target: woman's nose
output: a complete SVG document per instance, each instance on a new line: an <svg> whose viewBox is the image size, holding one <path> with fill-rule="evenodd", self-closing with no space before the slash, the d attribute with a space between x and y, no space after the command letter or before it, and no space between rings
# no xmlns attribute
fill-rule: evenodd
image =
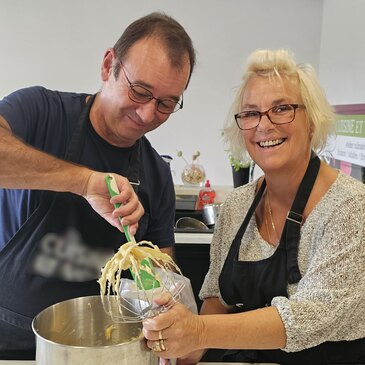
<svg viewBox="0 0 365 365"><path fill-rule="evenodd" d="M271 121L268 116L269 115L262 115L261 119L258 126L257 127L257 131L264 132L271 130L275 128L275 126Z"/></svg>

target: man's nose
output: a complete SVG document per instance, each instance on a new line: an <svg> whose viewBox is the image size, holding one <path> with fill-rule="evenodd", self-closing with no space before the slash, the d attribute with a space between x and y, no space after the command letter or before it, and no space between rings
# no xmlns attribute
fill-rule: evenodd
<svg viewBox="0 0 365 365"><path fill-rule="evenodd" d="M151 122L156 119L157 108L156 102L158 102L154 99L152 99L146 103L142 104L140 104L137 110L137 113L143 122L147 124Z"/></svg>

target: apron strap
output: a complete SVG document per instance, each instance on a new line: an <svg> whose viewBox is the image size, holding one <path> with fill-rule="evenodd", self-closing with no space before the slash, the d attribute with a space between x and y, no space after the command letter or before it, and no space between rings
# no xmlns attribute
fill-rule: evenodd
<svg viewBox="0 0 365 365"><path fill-rule="evenodd" d="M296 283L301 279L301 274L299 268L297 259L301 225L303 218L302 214L309 198L320 168L320 161L317 155L313 151L307 169L299 187L293 203L289 212L288 213L278 249L283 245L286 251L286 269L289 284ZM266 180L264 179L246 215L244 220L237 233L228 254L229 257L237 257L244 232L245 232L250 220L253 215L266 187Z"/></svg>
<svg viewBox="0 0 365 365"><path fill-rule="evenodd" d="M142 162L141 155L141 141L137 140L133 148L131 153L129 165L127 173L127 177L135 192L138 196L138 190L140 185L140 181L139 179Z"/></svg>
<svg viewBox="0 0 365 365"><path fill-rule="evenodd" d="M77 163L79 162L84 145L85 141L87 122L89 119L89 114L94 101L97 94L93 94L87 102L86 107L82 111L80 115L70 141L68 145L67 150L65 157L66 160L71 161Z"/></svg>
<svg viewBox="0 0 365 365"><path fill-rule="evenodd" d="M71 137L69 144L68 144L65 156L65 160L77 163L80 161L81 155L85 142L90 111L97 94L91 95L80 115ZM141 144L140 140L137 140L131 153L130 160L126 176L130 182L136 194L138 195L138 190L140 183L139 179L141 162ZM49 205L50 200L54 198L55 193L50 191L43 191L43 198L40 200L45 202L45 204Z"/></svg>
<svg viewBox="0 0 365 365"><path fill-rule="evenodd" d="M290 284L297 283L301 278L301 274L298 265L298 261L297 259L301 225L303 221L303 213L315 182L320 168L320 161L317 155L316 156L313 152L311 158L304 176L301 182L290 210L288 213L282 236L280 240L285 245L287 254L287 265L288 281Z"/></svg>
<svg viewBox="0 0 365 365"><path fill-rule="evenodd" d="M94 101L97 94L93 94L87 102L86 106L81 113L77 124L75 128L69 144L67 150L66 159L73 162L78 163L81 157L81 154L85 143L86 129L89 121L89 117L90 111ZM140 184L139 176L141 160L141 143L138 139L132 150L129 163L128 169L126 175L132 186L136 194L138 195L138 188Z"/></svg>
<svg viewBox="0 0 365 365"><path fill-rule="evenodd" d="M257 193L256 194L252 203L248 210L244 220L242 224L237 232L229 253L235 257L239 254L238 253L243 235L246 230L249 223L261 199L266 187L266 181L267 180L263 179L262 183Z"/></svg>
<svg viewBox="0 0 365 365"><path fill-rule="evenodd" d="M87 125L86 120L88 120L91 107L95 99L96 93L90 97L88 101L86 102L86 95L84 100L86 103L86 105L83 109L79 117L67 147L65 155L64 160L73 162L78 163L81 156L81 153L84 145ZM52 191L45 190L41 192L40 206L44 205L49 206L55 197L56 197L57 193Z"/></svg>

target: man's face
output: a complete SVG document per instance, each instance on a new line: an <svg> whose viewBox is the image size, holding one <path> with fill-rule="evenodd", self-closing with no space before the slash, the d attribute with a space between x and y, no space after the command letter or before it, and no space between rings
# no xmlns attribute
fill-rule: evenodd
<svg viewBox="0 0 365 365"><path fill-rule="evenodd" d="M159 112L156 107L157 102L155 99L143 104L131 100L128 94L130 88L127 77L132 84L138 84L151 92L155 98L162 99L168 98L178 100L180 99L187 84L190 70L189 60L187 54L182 69L173 68L163 47L159 41L153 38L147 38L139 41L131 47L123 63L124 73L121 68L118 77L114 77L114 69L118 62L112 50L108 50L104 57L102 68L103 85L99 97L96 101L94 110L91 114L91 119L94 127L99 134L111 144L122 147L130 146L146 133L155 129L167 120L170 115Z"/></svg>

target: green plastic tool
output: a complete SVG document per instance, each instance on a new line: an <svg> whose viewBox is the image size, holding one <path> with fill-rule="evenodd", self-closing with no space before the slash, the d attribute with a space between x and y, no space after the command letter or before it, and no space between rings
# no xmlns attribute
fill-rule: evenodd
<svg viewBox="0 0 365 365"><path fill-rule="evenodd" d="M137 277L130 271L139 289L147 290L154 289L160 287L159 281L155 279L152 275L142 269L139 273L139 278ZM109 193L111 197L119 194L119 190L115 179L113 175L109 174L105 178ZM122 224L122 217L119 217L119 220L124 232L128 242L136 243L134 236L130 234L128 226ZM141 265L151 269L152 271L152 264L149 258L142 260ZM119 203L114 204L115 208L119 208L121 204Z"/></svg>

